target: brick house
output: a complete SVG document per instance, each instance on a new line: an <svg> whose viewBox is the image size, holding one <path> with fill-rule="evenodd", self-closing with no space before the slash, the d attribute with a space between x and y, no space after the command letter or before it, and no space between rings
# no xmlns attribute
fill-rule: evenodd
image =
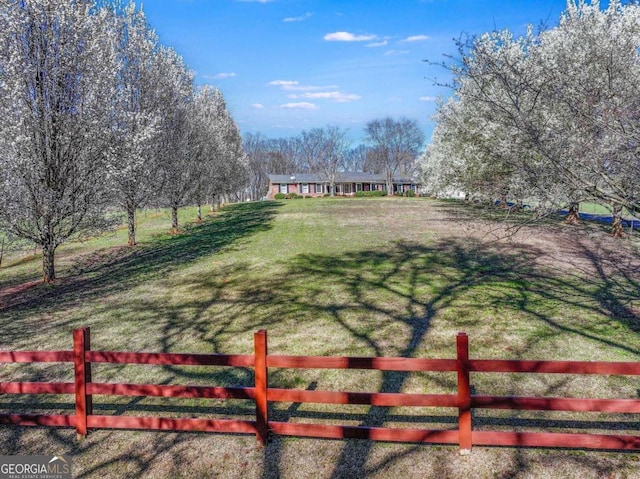
<svg viewBox="0 0 640 479"><path fill-rule="evenodd" d="M269 184L267 195L267 199L273 199L277 193L289 194L294 193L305 196L318 197L330 193L330 183L319 174L303 173L296 173L288 175L268 174ZM337 196L352 196L359 191L386 191L385 175L357 172L342 172L337 175L335 187ZM393 177L393 193L403 193L411 190L418 193L422 185L414 179L398 177Z"/></svg>

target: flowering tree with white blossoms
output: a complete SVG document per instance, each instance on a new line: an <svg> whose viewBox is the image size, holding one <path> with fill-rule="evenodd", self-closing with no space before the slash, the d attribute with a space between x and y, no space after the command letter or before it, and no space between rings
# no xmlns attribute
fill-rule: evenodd
<svg viewBox="0 0 640 479"><path fill-rule="evenodd" d="M197 206L197 214L198 222L202 220L201 205L209 198L232 191L247 184L248 178L243 166L244 156L241 139L237 126L227 110L225 101L219 89L206 85L196 91L193 104L194 109L191 119L195 133L192 140L191 149L192 166L194 170L194 182L193 199Z"/></svg>
<svg viewBox="0 0 640 479"><path fill-rule="evenodd" d="M451 68L455 78L455 100L439 107L435 146L457 154L464 164L465 184L495 198L497 189L512 197L529 198L533 205L551 210L567 206L574 209L579 201L589 200L611 205L614 214L624 207L633 212L640 211L639 165L640 119L637 113L640 102L640 6L635 3L624 5L615 0L602 10L598 2L569 2L558 26L535 35L530 28L525 36L516 39L509 31L487 33L460 47L461 63ZM612 234L619 235L621 231L619 213Z"/></svg>
<svg viewBox="0 0 640 479"><path fill-rule="evenodd" d="M49 283L55 279L54 253L57 247L72 236L90 233L104 227L101 214L106 201L106 150L112 138L110 106L113 98L116 63L113 37L109 35L108 15L106 9L98 9L89 1L62 2L54 0L1 0L0 5L0 170L0 227L11 234L31 241L43 249L43 279Z"/></svg>
<svg viewBox="0 0 640 479"><path fill-rule="evenodd" d="M154 59L158 69L164 73L158 80L161 94L160 99L162 110L160 127L161 133L156 152L156 166L161 176L162 186L158 194L160 202L171 210L173 234L178 232L178 209L186 205L193 194L196 176L192 151L197 145L197 131L192 120L194 95L193 74L187 68L181 56L171 48L161 47Z"/></svg>
<svg viewBox="0 0 640 479"><path fill-rule="evenodd" d="M126 211L129 227L129 245L135 244L135 210L151 200L162 201L172 209L173 230L177 231L177 210L191 200L199 185L211 186L215 180L200 181L199 171L226 170L211 161L233 150L225 159L242 165L244 160L237 128L227 111L220 92L211 93L213 109L208 118L217 117L208 125L204 106L194 103L193 77L176 51L159 45L143 14L131 1L126 5L119 0L62 2L57 0L0 0L0 126L0 230L9 235L34 243L43 249L43 277L48 283L56 280L55 251L58 246L71 238L93 235L112 225L105 217L107 207L118 206ZM235 188L247 178L234 172Z"/></svg>
<svg viewBox="0 0 640 479"><path fill-rule="evenodd" d="M160 133L162 106L161 102L162 94L159 78L165 74L161 68L161 63L155 59L159 49L158 38L149 27L144 13L136 8L134 3L130 2L121 12L112 10L112 19L116 44L117 64L113 114L113 126L114 138L109 151L109 181L113 188L118 205L126 212L128 228L128 243L131 247L136 244L135 217L136 210L143 206L153 198L159 186L159 175L155 160Z"/></svg>
<svg viewBox="0 0 640 479"><path fill-rule="evenodd" d="M245 194L251 194L248 189L249 181L249 159L243 148L242 138L237 125L227 110L226 105L218 90L219 97L218 102L219 114L212 126L215 131L215 137L213 130L210 135L218 140L215 146L215 160L209 164L211 179L211 187L209 191L212 198L223 195L229 198L244 199Z"/></svg>

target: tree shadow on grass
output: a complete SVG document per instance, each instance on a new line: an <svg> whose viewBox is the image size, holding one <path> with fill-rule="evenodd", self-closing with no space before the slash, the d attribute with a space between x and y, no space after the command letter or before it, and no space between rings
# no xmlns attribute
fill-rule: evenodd
<svg viewBox="0 0 640 479"><path fill-rule="evenodd" d="M536 260L545 252L531 248L485 244L471 245L449 240L430 246L399 241L385 250L356 251L337 256L308 254L296 256L282 277L268 279L268 283L249 285L245 296L259 299L268 311L261 314L286 318L296 317L296 329L302 329L317 316L330 317L325 330L310 331L309 337L326 334L326 345L307 354L354 354L353 345L357 343L356 353L377 356L423 357L430 355L425 339L437 315L450 309L461 311L461 316L451 318L451 346L455 329L486 329L482 334L483 347L499 349L504 340L499 331L479 324L484 310L492 308L506 315L511 311L529 317L552 336L575 335L621 352L639 355L635 343L598 333L598 328L565 322L541 308L545 302L563 303L575 311L608 317L626 324L639 321L636 312L622 306L636 299L637 271L617 265L618 271L578 279L538 266ZM367 463L374 443L366 440L347 440L331 477L363 477L372 472ZM404 392L411 375L405 372L383 371L376 392ZM384 427L394 420L391 408L371 406L360 425L370 427ZM603 270L602 263L610 260L585 248L583 255L592 268ZM278 463L267 461L263 477L279 477ZM531 354L536 348L535 335L515 356ZM443 381L442 385L455 390L453 381ZM283 442L279 441L267 452L280 456L272 450ZM345 338L333 336L341 330ZM308 347L319 347L314 339ZM589 423L581 421L582 427L588 427ZM540 427L540 422L529 426Z"/></svg>
<svg viewBox="0 0 640 479"><path fill-rule="evenodd" d="M218 351L230 333L243 336L263 327L269 328L273 354L354 355L422 357L433 355L426 337L439 315L448 314L450 353L436 356L454 357L454 331L467 329L472 335L472 342L490 350L503 350L507 343L501 333L509 334L509 324L487 325L487 309L507 318L511 312L524 316L545 333L526 337L525 345L505 355L511 358L534 355L539 344L555 337L576 336L626 354L638 355L636 342L614 337L587 323L566 321L546 308L545 304L562 304L576 312L627 323L639 320L631 307L621 308L636 298L637 270L582 246L581 253L585 270L581 275L541 267L537 260L546 254L544 250L512 244L470 244L460 240L447 240L428 245L400 241L381 249L346 252L338 256L308 253L295 256L284 265L284 271L273 276L247 282L233 280L238 271L228 271L233 298L224 300L224 314L214 322L209 321L203 312L222 299L221 289L210 289L210 278L190 277L193 287L208 290L210 296L183 305L184 309L195 311L191 322L179 314L160 313L153 321L163 321L163 335L169 341L194 334ZM370 459L374 442L362 440L346 440L332 477L360 477L372 473ZM399 417L389 408L372 406L364 413L349 416L363 426L380 427L393 423L421 421L410 417ZM272 403L272 420L283 421L294 419L339 420L350 415L318 412L289 406L282 409ZM388 371L382 373L375 392L404 392L412 374ZM266 448L263 477L279 477L282 473L278 460L287 441L277 439ZM309 383L303 374L273 374L271 384L274 388ZM596 427L600 424L582 421L571 422L533 421L529 427ZM483 424L523 426L524 422L508 419L484 420ZM455 390L455 381L450 377L439 384L450 391ZM600 268L601 275L586 274ZM388 458L385 467L396 459ZM439 422L450 423L445 417Z"/></svg>
<svg viewBox="0 0 640 479"><path fill-rule="evenodd" d="M486 324L488 309L507 317L510 312L523 315L534 324L545 329L547 336L531 336L519 350L506 355L512 358L536 353L537 342L564 335L594 342L623 354L638 355L637 342L605 334L588 324L565 321L545 308L545 304L561 303L575 312L608 318L628 325L639 320L630 302L637 298L638 270L600 253L583 248L584 267L590 271L600 268L603 274L575 276L539 266L537 260L546 253L539 249L511 244L473 244L460 240L447 240L428 245L400 241L385 248L347 252L339 255L305 253L288 260L280 272L270 277L242 281L242 264L225 272L231 280L212 289L210 277L205 273L188 276L189 286L206 292L202 296L168 310L158 305L147 305L154 310L147 320L157 324L165 337L162 350L171 350L179 344L179 338L195 336L219 352L229 334L248 335L263 327L269 327L272 354L347 355L433 357L433 344L441 339L428 336L437 321L446 315L448 336L436 348L435 357L455 357L454 331L468 329L472 342L481 335L485 350L498 350L507 344L502 333L508 334L508 323L501 323L498 329ZM366 477L403 460L403 455L387 458L376 466L370 463L375 442L364 440L345 440L330 477ZM451 414L437 419L402 417L389 408L370 406L365 412L350 416L361 425L371 427L386 426L395 422L422 422L437 421L455 427ZM314 411L293 405L281 407L271 403L272 420L285 421L300 419L339 420L346 416ZM252 377L244 372L237 375L211 375L203 371L166 368L177 379L210 381L221 387L232 381L251 382ZM381 373L372 392L404 392L410 387L411 373L387 371ZM281 477L284 440L276 440L265 449L262 477ZM272 375L270 385L274 387L308 387L313 383L307 376L284 372ZM144 278L145 271L165 271L149 261L142 262L141 271L129 264L127 273ZM455 389L455 378L436 379L432 382L450 391ZM162 453L174 458L178 453L167 440L160 440ZM222 308L223 321L212 321L207 312L214 305ZM131 402L131 410L167 411L150 405ZM176 264L168 251L160 255L167 270ZM528 459L517 452L517 469L528 468ZM102 278L107 284L93 283L93 292L111 286L110 280ZM140 303L119 305L124 310L139 311ZM502 425L497 418L493 423L485 418L485 425ZM173 436L177 448L183 435ZM130 456L130 450L122 453L123 462ZM259 221L256 231L268 226ZM110 465L95 465L97 472ZM194 253L186 248L187 258Z"/></svg>
<svg viewBox="0 0 640 479"><path fill-rule="evenodd" d="M476 255L471 256L457 245L432 248L400 241L392 251L379 252L373 251L356 252L341 258L325 258L309 256L299 257L293 269L315 276L320 275L332 282L342 282L350 293L351 299L367 313L391 316L392 320L405 326L406 333L402 342L394 347L399 357L416 357L437 312L447 306L465 291L487 280L487 276L479 272L483 265ZM345 443L331 477L363 477L369 472L367 464L374 442L348 439ZM376 356L389 354L380 343L383 337L366 331L359 330L346 320L337 307L330 307L334 320L356 337L370 346ZM379 392L402 393L411 373L400 371L383 371ZM391 408L371 405L365 418L359 425L367 427L385 427L391 420ZM391 302L398 298L404 307L390 314L379 295ZM424 288L432 282L432 276L447 278L440 288ZM496 272L495 268L506 266L504 261L490 261L495 275L505 271ZM405 281L395 281L400 276L404 276Z"/></svg>
<svg viewBox="0 0 640 479"><path fill-rule="evenodd" d="M232 246L258 232L269 229L280 205L274 202L259 202L230 205L218 215L199 224L188 226L184 234L159 237L142 246L132 248L122 247L96 253L80 260L74 267L70 276L61 279L54 285L42 284L35 288L18 292L12 297L3 297L4 305L0 306L0 317L5 318L2 322L4 342L8 344L25 332L18 320L43 312L62 309L131 288L144 282L161 278L166 274L187 266L201 258Z"/></svg>

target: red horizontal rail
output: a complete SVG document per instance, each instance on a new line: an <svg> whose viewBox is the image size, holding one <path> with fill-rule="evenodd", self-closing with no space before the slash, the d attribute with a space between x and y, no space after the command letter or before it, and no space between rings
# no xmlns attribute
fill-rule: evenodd
<svg viewBox="0 0 640 479"><path fill-rule="evenodd" d="M640 375L640 362L634 362L557 361L513 360L469 360L470 370L474 372L515 373L540 373L563 374L578 374L582 375L587 374L610 375Z"/></svg>
<svg viewBox="0 0 640 479"><path fill-rule="evenodd" d="M89 428L134 429L194 431L221 432L255 434L256 430L255 421L229 420L204 419L184 418L169 418L125 416L92 415L87 417L87 424Z"/></svg>
<svg viewBox="0 0 640 479"><path fill-rule="evenodd" d="M0 393L3 394L74 394L75 392L74 383L50 382L5 382L0 384Z"/></svg>
<svg viewBox="0 0 640 479"><path fill-rule="evenodd" d="M414 429L394 428L381 428L302 423L269 422L269 429L277 434L282 435L340 439L346 438L366 439L393 442L414 442L431 443L454 444L458 443L458 431Z"/></svg>
<svg viewBox="0 0 640 479"><path fill-rule="evenodd" d="M457 395L435 394L379 393L357 392L347 392L283 389L269 388L267 392L268 401L281 402L323 403L356 405L360 404L382 406L408 406L457 407Z"/></svg>
<svg viewBox="0 0 640 479"><path fill-rule="evenodd" d="M34 426L65 427L75 427L76 423L76 417L72 415L51 415L7 414L0 414L0 424L5 425Z"/></svg>
<svg viewBox="0 0 640 479"><path fill-rule="evenodd" d="M511 397L489 396L472 396L472 407L478 408L501 409L528 410L547 410L558 411L591 412L628 413L640 413L640 401L636 399L594 399L572 398L532 397Z"/></svg>
<svg viewBox="0 0 640 479"><path fill-rule="evenodd" d="M302 356L268 355L267 360L267 366L273 368L343 369L366 369L400 371L456 371L456 360L450 359L433 359L388 357L349 357L327 356Z"/></svg>
<svg viewBox="0 0 640 479"><path fill-rule="evenodd" d="M0 351L0 363L22 363L45 362L73 362L73 351Z"/></svg>
<svg viewBox="0 0 640 479"><path fill-rule="evenodd" d="M499 360L469 360L468 336L461 332L457 337L457 359L396 358L332 356L328 357L268 355L266 331L259 331L254 335L255 346L253 355L165 353L91 351L88 327L74 331L74 351L0 351L0 362L17 363L50 362L73 362L75 382L0 382L0 394L76 394L76 415L42 415L0 414L0 424L75 427L80 436L86 435L88 428L139 429L186 431L204 431L254 434L263 445L270 432L285 435L331 438L357 438L386 441L458 444L462 452L470 450L472 445L587 448L604 449L640 449L639 436L489 431L472 431L471 408L622 413L640 413L640 400L472 395L469 373L544 373L567 374L640 375L640 363L632 362ZM268 367L274 368L337 369L363 369L397 371L432 371L457 372L457 394L425 394L327 391L268 388ZM268 402L321 403L394 407L445 407L458 409L458 428L454 430L435 430L273 422L268 420ZM93 415L92 395L146 396L253 400L256 404L256 421L242 420ZM91 363L140 364L187 366L227 366L252 368L255 372L255 387L218 387L210 386L100 383L92 381Z"/></svg>
<svg viewBox="0 0 640 479"><path fill-rule="evenodd" d="M139 384L100 383L87 383L87 393L91 395L95 394L106 395L139 396L184 397L189 398L244 399L254 399L254 388L248 387L218 387L196 386L161 385Z"/></svg>
<svg viewBox="0 0 640 479"><path fill-rule="evenodd" d="M251 367L254 365L254 355L202 354L170 353L117 352L101 351L86 351L85 356L87 361L98 363L135 364L170 365L187 365L220 366Z"/></svg>
<svg viewBox="0 0 640 479"><path fill-rule="evenodd" d="M472 431L473 445L494 446L539 447L583 448L596 449L640 450L640 437L636 436L610 435L567 433L530 433L508 432L478 431Z"/></svg>

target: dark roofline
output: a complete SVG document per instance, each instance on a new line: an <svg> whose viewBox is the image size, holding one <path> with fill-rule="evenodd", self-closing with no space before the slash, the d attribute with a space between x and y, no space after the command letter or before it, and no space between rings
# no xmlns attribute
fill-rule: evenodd
<svg viewBox="0 0 640 479"><path fill-rule="evenodd" d="M271 183L330 183L321 174L305 173L294 173L285 175L267 174ZM341 183L347 182L360 183L386 183L386 178L384 174L375 174L360 172L339 172L336 177L336 182ZM418 180L405 177L393 177L393 183L414 184L422 183Z"/></svg>

